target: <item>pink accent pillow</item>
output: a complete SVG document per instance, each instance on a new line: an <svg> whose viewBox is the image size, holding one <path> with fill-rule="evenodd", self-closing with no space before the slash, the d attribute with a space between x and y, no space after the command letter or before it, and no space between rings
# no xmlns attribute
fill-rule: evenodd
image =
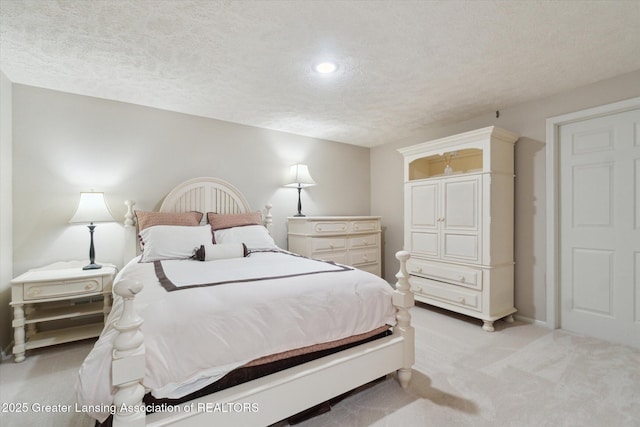
<svg viewBox="0 0 640 427"><path fill-rule="evenodd" d="M224 229L241 226L256 225L262 225L262 217L261 212L257 211L256 212L252 212L236 214L219 214L212 212L207 213L207 219L213 231L221 229Z"/></svg>
<svg viewBox="0 0 640 427"><path fill-rule="evenodd" d="M137 219L138 229L138 233L146 228L158 225L191 226L195 226L200 225L200 222L203 216L203 213L194 211L181 213L159 212L137 211L136 209L135 214Z"/></svg>

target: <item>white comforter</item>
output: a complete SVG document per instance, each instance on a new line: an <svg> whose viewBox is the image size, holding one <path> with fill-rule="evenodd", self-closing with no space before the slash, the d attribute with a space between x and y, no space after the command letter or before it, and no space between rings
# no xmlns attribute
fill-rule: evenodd
<svg viewBox="0 0 640 427"><path fill-rule="evenodd" d="M135 298L135 308L144 320L142 331L145 337L146 371L143 386L157 398L179 398L214 382L230 371L255 359L289 350L332 341L367 332L384 325L395 323L395 309L391 302L392 288L387 282L372 274L356 269L340 272L329 272L290 277L182 289L169 292L161 286L156 276L153 263L139 263L136 257L119 274L116 281L125 277L143 282L145 287ZM78 404L91 408L103 408L112 404L114 391L110 385L112 344L116 334L113 323L121 313L122 301L116 297L104 331L81 366L76 386ZM278 265L282 261L289 263L297 257L280 253L253 253L247 258L200 262L191 260L163 262L166 271L177 277L189 276L187 267L208 265L214 269L233 268L248 271L255 264L262 265L259 275L264 275L264 265ZM108 413L98 411L89 413L101 422L108 417ZM282 275L280 269L274 267L273 276Z"/></svg>

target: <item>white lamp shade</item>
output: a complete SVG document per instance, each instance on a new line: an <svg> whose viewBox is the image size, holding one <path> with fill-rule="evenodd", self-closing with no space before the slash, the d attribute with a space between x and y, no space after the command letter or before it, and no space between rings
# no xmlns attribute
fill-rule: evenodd
<svg viewBox="0 0 640 427"><path fill-rule="evenodd" d="M115 221L104 199L104 193L100 192L80 192L80 201L76 210L69 222L70 223L110 222Z"/></svg>
<svg viewBox="0 0 640 427"><path fill-rule="evenodd" d="M288 180L285 186L288 187L307 187L316 185L316 183L311 176L308 169L308 166L303 164L296 164L291 167Z"/></svg>

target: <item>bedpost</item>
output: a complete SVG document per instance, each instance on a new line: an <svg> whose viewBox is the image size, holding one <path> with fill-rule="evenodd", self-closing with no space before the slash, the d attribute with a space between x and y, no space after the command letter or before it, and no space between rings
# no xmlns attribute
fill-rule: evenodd
<svg viewBox="0 0 640 427"><path fill-rule="evenodd" d="M137 252L136 247L136 228L133 210L133 206L135 205L135 201L127 200L124 202L127 207L127 211L125 215L124 228L125 236L123 254L123 266L136 256Z"/></svg>
<svg viewBox="0 0 640 427"><path fill-rule="evenodd" d="M270 212L272 208L272 204L271 203L267 203L266 205L265 203L265 215L264 224L268 231L271 236L272 234L272 226L273 220L271 212Z"/></svg>
<svg viewBox="0 0 640 427"><path fill-rule="evenodd" d="M140 282L125 279L115 283L114 292L123 298L123 309L120 317L114 322L114 327L118 332L114 342L114 349L112 355L112 386L117 388L114 398L115 412L113 420L113 427L143 427L145 423L145 414L142 401L145 391L141 383L145 373L145 358L144 337L140 329L143 320L136 312L134 306L134 296L142 290L143 286Z"/></svg>
<svg viewBox="0 0 640 427"><path fill-rule="evenodd" d="M410 256L409 252L405 251L400 251L396 253L396 257L400 262L400 269L396 276L398 280L393 296L393 304L397 308L396 323L394 327L394 333L398 333L405 339L404 346L404 354L403 367L398 370L398 380L403 388L408 387L412 372L411 370L415 360L415 333L414 329L411 325L411 316L408 310L414 306L414 296L408 278L409 276L407 271L406 264Z"/></svg>

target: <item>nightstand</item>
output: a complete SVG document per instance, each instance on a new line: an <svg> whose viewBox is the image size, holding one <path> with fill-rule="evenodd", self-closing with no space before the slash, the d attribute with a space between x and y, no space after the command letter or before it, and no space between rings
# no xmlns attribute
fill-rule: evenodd
<svg viewBox="0 0 640 427"><path fill-rule="evenodd" d="M112 264L102 264L102 269L90 270L82 270L87 261L57 262L42 268L33 269L11 280L12 299L10 304L13 308L14 345L13 350L16 363L24 360L26 350L95 337L101 333L106 318L111 308L111 293L113 280L117 270Z"/></svg>

